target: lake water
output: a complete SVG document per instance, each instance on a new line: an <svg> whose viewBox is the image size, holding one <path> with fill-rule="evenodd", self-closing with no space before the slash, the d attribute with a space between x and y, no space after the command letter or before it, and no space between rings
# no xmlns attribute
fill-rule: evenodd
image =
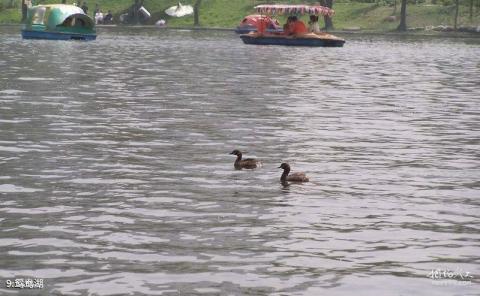
<svg viewBox="0 0 480 296"><path fill-rule="evenodd" d="M23 41L16 28L1 28L0 33L0 289L2 295L422 295L478 295L480 271L480 90L480 39L450 39L392 36L347 36L345 48L260 47L244 45L232 32L212 32L100 29L97 42ZM289 161L293 171L306 171L311 183L280 185L280 163ZM234 170L232 149L241 149L245 156L262 159L263 167L256 170ZM7 289L7 280L43 279L44 289Z"/></svg>

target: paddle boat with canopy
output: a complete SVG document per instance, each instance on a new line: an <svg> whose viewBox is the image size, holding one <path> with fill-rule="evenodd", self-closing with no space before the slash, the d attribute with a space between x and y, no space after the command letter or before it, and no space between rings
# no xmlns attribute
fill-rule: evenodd
<svg viewBox="0 0 480 296"><path fill-rule="evenodd" d="M321 47L343 47L345 40L336 36L324 32L314 33L313 32L296 34L276 33L270 33L265 30L265 25L260 24L258 28L257 32L252 32L240 35L240 37L245 44L266 45L306 46ZM334 15L334 11L329 8L317 5L298 5L268 4L255 6L255 10L262 15L312 15L319 16L319 15L332 17Z"/></svg>
<svg viewBox="0 0 480 296"><path fill-rule="evenodd" d="M85 14L81 8L73 5L55 4L50 5L40 5L32 7L28 10L26 23L22 31L22 37L26 39L38 39L61 40L96 40L95 22L90 17Z"/></svg>

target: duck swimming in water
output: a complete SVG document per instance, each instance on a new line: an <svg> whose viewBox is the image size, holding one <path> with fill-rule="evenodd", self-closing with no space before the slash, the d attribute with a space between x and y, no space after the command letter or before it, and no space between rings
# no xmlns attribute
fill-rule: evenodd
<svg viewBox="0 0 480 296"><path fill-rule="evenodd" d="M234 166L237 169L244 169L242 168L249 169L253 169L261 166L261 162L255 159L251 158L243 159L242 161L242 154L239 150L235 150L230 153L232 155L236 155L237 157L235 161Z"/></svg>
<svg viewBox="0 0 480 296"><path fill-rule="evenodd" d="M282 183L291 182L309 182L309 179L304 172L299 172L293 173L289 175L291 169L289 164L287 163L282 163L279 168L281 168L284 170L282 175L281 176L280 180Z"/></svg>

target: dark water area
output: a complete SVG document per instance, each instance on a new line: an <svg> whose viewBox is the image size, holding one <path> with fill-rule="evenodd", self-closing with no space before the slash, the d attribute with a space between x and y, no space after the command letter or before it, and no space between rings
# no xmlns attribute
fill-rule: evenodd
<svg viewBox="0 0 480 296"><path fill-rule="evenodd" d="M0 295L459 295L478 295L480 271L480 138L480 39L385 36L347 36L345 48L308 48L244 45L232 32L211 32L101 29L95 42L22 41L16 28L1 28L0 35ZM311 183L280 185L281 162L290 162L293 171L307 171ZM234 149L244 150L244 156L261 158L264 167L256 170L234 170L234 157L228 154ZM19 278L44 279L44 289L9 289L5 282ZM430 279L431 270L455 272L455 277Z"/></svg>

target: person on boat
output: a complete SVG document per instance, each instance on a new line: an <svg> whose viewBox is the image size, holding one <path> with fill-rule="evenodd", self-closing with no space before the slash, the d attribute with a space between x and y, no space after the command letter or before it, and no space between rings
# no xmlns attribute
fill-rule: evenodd
<svg viewBox="0 0 480 296"><path fill-rule="evenodd" d="M287 19L287 21L283 26L283 33L286 35L290 35L291 29L292 28L293 16L289 16Z"/></svg>
<svg viewBox="0 0 480 296"><path fill-rule="evenodd" d="M303 21L299 20L298 20L297 16L291 16L289 17L288 17L286 26L284 26L284 34L287 35L299 35L303 34L308 33L307 27L305 25Z"/></svg>
<svg viewBox="0 0 480 296"><path fill-rule="evenodd" d="M299 20L295 15L294 19L293 28L293 34L295 35L308 33L308 30L305 24L302 20Z"/></svg>
<svg viewBox="0 0 480 296"><path fill-rule="evenodd" d="M308 23L309 25L308 31L314 33L318 33L322 32L320 31L319 22L318 24L319 17L315 15L310 15L310 19Z"/></svg>

